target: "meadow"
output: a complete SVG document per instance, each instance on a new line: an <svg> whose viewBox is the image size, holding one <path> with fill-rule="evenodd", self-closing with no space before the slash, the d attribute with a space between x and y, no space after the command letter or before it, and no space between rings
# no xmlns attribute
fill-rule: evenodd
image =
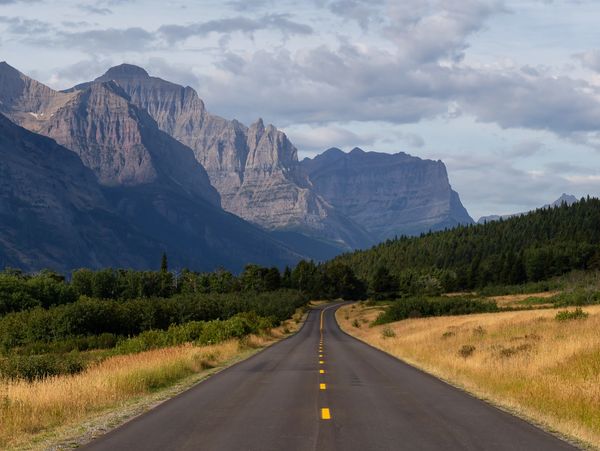
<svg viewBox="0 0 600 451"><path fill-rule="evenodd" d="M372 324L381 314L384 308L361 303L340 308L335 315L342 329L361 340L494 404L564 436L575 439L600 449L600 326L600 304L580 307L506 311L504 312L408 319L379 325Z"/></svg>

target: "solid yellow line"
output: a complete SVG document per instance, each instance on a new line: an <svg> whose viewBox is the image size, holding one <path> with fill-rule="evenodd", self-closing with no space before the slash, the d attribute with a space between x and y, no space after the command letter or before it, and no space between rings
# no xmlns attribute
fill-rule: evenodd
<svg viewBox="0 0 600 451"><path fill-rule="evenodd" d="M322 408L321 411L321 418L324 420L330 420L331 418L331 414L329 408Z"/></svg>
<svg viewBox="0 0 600 451"><path fill-rule="evenodd" d="M322 368L319 372L321 373L319 374L325 374L325 370L323 369Z"/></svg>
<svg viewBox="0 0 600 451"><path fill-rule="evenodd" d="M326 390L326 384L324 383L320 383L320 390Z"/></svg>
<svg viewBox="0 0 600 451"><path fill-rule="evenodd" d="M324 325L323 327L324 319L323 321L324 315L324 310L325 309L321 310L320 319L320 330L323 331Z"/></svg>

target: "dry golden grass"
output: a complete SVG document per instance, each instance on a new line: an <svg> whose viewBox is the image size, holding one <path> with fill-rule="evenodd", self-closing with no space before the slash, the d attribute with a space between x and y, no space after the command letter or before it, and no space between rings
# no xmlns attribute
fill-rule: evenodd
<svg viewBox="0 0 600 451"><path fill-rule="evenodd" d="M58 376L32 382L0 380L0 449L20 447L28 449L48 446L37 443L43 437L66 426L80 424L107 411L124 408L133 401L175 384L192 375L208 374L212 368L224 366L237 360L242 356L250 355L252 349L258 349L270 344L299 328L301 315L296 314L293 320L286 321L281 327L271 330L268 335L250 336L240 340L231 340L220 344L208 346L195 346L190 344L127 355L111 357L79 374L68 376ZM52 441L60 441L65 438L58 432Z"/></svg>
<svg viewBox="0 0 600 451"><path fill-rule="evenodd" d="M600 306L584 307L589 314L587 319L561 322L554 319L558 310L554 309L447 317L412 319L370 328L363 322L375 319L381 309L347 306L337 312L337 320L345 331L368 343L496 404L532 420L548 428L600 448Z"/></svg>

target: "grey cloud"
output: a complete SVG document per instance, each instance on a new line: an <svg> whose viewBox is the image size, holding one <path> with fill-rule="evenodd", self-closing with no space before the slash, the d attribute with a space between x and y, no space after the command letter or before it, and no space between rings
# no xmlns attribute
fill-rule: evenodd
<svg viewBox="0 0 600 451"><path fill-rule="evenodd" d="M488 19L495 14L508 12L503 2L494 0L415 0L406 2L392 2L387 10L391 23L387 30L388 37L396 43L400 55L406 59L421 62L430 62L444 59L459 61L463 58L465 50L468 46L466 38L472 34L482 29Z"/></svg>
<svg viewBox="0 0 600 451"><path fill-rule="evenodd" d="M291 20L289 14L269 14L256 19L249 18L241 16L237 17L215 20L187 25L163 25L157 31L171 44L182 41L194 36L205 36L211 33L225 33L223 34L238 32L251 34L261 30L272 29L280 31L285 35L308 35L313 33L313 29L309 26Z"/></svg>
<svg viewBox="0 0 600 451"><path fill-rule="evenodd" d="M0 16L0 24L4 24L7 26L6 31L13 34L20 35L27 35L45 33L49 32L52 28L50 23L38 20L27 19L20 17L14 17Z"/></svg>

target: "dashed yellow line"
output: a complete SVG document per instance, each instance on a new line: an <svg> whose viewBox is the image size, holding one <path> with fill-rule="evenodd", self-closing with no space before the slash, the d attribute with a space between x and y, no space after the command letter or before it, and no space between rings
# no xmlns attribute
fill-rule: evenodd
<svg viewBox="0 0 600 451"><path fill-rule="evenodd" d="M331 415L330 410L329 408L322 408L321 411L321 418L324 420L329 420L331 419Z"/></svg>
<svg viewBox="0 0 600 451"><path fill-rule="evenodd" d="M325 370L324 369L320 369L319 372L321 374L325 374Z"/></svg>
<svg viewBox="0 0 600 451"><path fill-rule="evenodd" d="M326 388L327 388L325 383L320 383L319 386L320 390L326 390Z"/></svg>

